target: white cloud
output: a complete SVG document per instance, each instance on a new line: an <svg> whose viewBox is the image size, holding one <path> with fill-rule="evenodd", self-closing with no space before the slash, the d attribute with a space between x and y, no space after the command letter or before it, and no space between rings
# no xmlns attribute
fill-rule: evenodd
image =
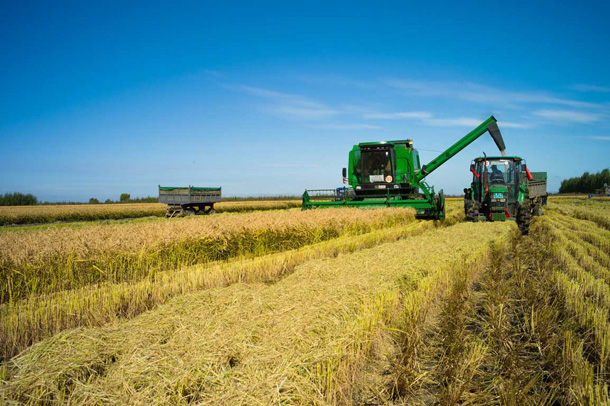
<svg viewBox="0 0 610 406"><path fill-rule="evenodd" d="M539 110L532 113L535 116L547 119L558 122L569 123L592 123L600 120L601 116L597 114L588 113L565 110Z"/></svg>
<svg viewBox="0 0 610 406"><path fill-rule="evenodd" d="M279 162L277 163L266 163L258 164L254 165L257 167L266 168L317 168L322 167L318 164L305 164L285 163Z"/></svg>
<svg viewBox="0 0 610 406"><path fill-rule="evenodd" d="M610 141L610 136L591 136L590 138L595 140Z"/></svg>
<svg viewBox="0 0 610 406"><path fill-rule="evenodd" d="M445 126L462 127L460 126L469 127L476 127L481 124L482 120L472 118L468 118L462 117L464 118L432 118L423 120L424 124L435 126Z"/></svg>
<svg viewBox="0 0 610 406"><path fill-rule="evenodd" d="M314 126L312 127L322 129L339 130L364 130L377 129L381 129L382 127L374 125L358 123L356 124L331 124Z"/></svg>
<svg viewBox="0 0 610 406"><path fill-rule="evenodd" d="M603 105L558 97L548 93L525 91L515 91L502 89L469 82L447 82L431 81L397 80L386 80L385 83L389 86L406 91L410 95L425 97L437 97L458 99L483 104L492 104L514 109L522 109L529 104L550 104L573 107L584 108L603 108Z"/></svg>
<svg viewBox="0 0 610 406"><path fill-rule="evenodd" d="M301 120L319 120L332 117L339 113L338 111L330 108L323 104L301 96L257 87L245 86L228 87L248 94L270 100L270 105L265 110L287 118Z"/></svg>
<svg viewBox="0 0 610 406"><path fill-rule="evenodd" d="M571 89L578 91L585 92L600 92L605 93L610 92L610 87L605 87L593 85L583 84L578 84L571 86Z"/></svg>
<svg viewBox="0 0 610 406"><path fill-rule="evenodd" d="M273 113L287 117L304 120L318 120L332 117L338 113L337 111L329 109L321 105L317 106L313 106L283 105L269 108L269 111L273 112Z"/></svg>
<svg viewBox="0 0 610 406"><path fill-rule="evenodd" d="M364 118L369 119L423 119L433 117L432 113L428 112L418 111L412 112L399 112L383 113L381 112L364 114Z"/></svg>
<svg viewBox="0 0 610 406"><path fill-rule="evenodd" d="M415 119L425 125L447 127L476 127L484 120L470 117L444 118L435 117L433 113L429 112L391 112L387 113L383 112L378 112L374 113L369 113L362 115L366 119ZM531 128L530 124L505 121L500 121L500 126L506 128Z"/></svg>

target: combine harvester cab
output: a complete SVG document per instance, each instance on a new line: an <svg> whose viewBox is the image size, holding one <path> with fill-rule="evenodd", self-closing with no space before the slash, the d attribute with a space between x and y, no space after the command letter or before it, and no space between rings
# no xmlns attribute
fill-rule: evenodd
<svg viewBox="0 0 610 406"><path fill-rule="evenodd" d="M527 234L532 216L543 215L542 206L546 205L547 195L547 172L530 172L523 158L516 156L486 156L475 158L470 167L473 178L470 188L464 189L464 209L467 221L497 221L516 220L522 234Z"/></svg>
<svg viewBox="0 0 610 406"><path fill-rule="evenodd" d="M410 207L416 209L418 218L436 219L441 220L445 218L445 198L442 190L436 195L434 188L425 182L425 178L443 164L488 131L503 154L505 146L495 118L492 116L426 165L421 166L419 154L411 139L382 142L365 142L354 146L349 154L348 168L343 169L344 183L349 183L349 188L306 190L303 195L303 210L316 208L339 207L359 207L363 208L386 207Z"/></svg>

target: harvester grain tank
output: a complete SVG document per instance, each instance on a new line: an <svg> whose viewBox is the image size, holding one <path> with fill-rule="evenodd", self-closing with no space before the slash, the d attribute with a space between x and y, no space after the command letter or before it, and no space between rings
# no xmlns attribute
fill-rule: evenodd
<svg viewBox="0 0 610 406"><path fill-rule="evenodd" d="M477 127L427 164L421 166L419 152L413 147L413 139L382 142L365 142L354 146L349 154L348 168L343 169L344 182L349 183L350 188L339 195L336 189L306 190L303 195L303 209L334 207L413 207L420 218L445 219L445 202L443 190L436 194L433 187L425 183L425 178L471 143L487 132L491 135L500 151L504 154L505 146L496 120L492 115Z"/></svg>
<svg viewBox="0 0 610 406"><path fill-rule="evenodd" d="M470 188L464 189L464 208L467 220L474 221L495 221L516 220L520 230L523 234L527 234L532 216L542 215L542 206L546 204L547 196L547 172L530 172L523 158L516 156L482 156L474 159L470 167L473 176Z"/></svg>

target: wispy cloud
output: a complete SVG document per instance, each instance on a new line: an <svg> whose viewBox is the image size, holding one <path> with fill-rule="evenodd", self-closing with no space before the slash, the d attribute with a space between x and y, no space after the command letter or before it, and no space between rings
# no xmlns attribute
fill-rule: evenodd
<svg viewBox="0 0 610 406"><path fill-rule="evenodd" d="M582 92L598 92L605 93L610 92L610 87L606 87L593 85L583 84L577 84L570 87L573 91L574 90Z"/></svg>
<svg viewBox="0 0 610 406"><path fill-rule="evenodd" d="M382 127L380 126L361 123L354 124L328 124L311 126L314 128L322 129L339 130L368 130L381 129Z"/></svg>
<svg viewBox="0 0 610 406"><path fill-rule="evenodd" d="M433 113L420 111L421 112L381 112L369 113L362 115L366 119L387 119L391 120L402 119L413 119L418 121L425 125L444 127L475 127L481 124L482 120L477 118L468 117L446 118L441 118L435 117ZM530 124L505 121L500 121L503 128L531 128Z"/></svg>
<svg viewBox="0 0 610 406"><path fill-rule="evenodd" d="M591 136L590 138L595 140L610 141L610 136Z"/></svg>
<svg viewBox="0 0 610 406"><path fill-rule="evenodd" d="M288 118L300 120L315 120L326 119L334 116L340 112L323 104L299 95L285 93L263 88L247 86L229 86L228 88L234 89L251 95L263 98L268 100L270 104L265 110L278 115Z"/></svg>
<svg viewBox="0 0 610 406"><path fill-rule="evenodd" d="M272 107L268 110L275 114L290 118L302 120L316 120L330 118L336 115L338 112L334 110L327 108L323 105L311 106L287 105L281 105L279 106Z"/></svg>
<svg viewBox="0 0 610 406"><path fill-rule="evenodd" d="M413 96L426 97L438 97L463 100L481 104L492 104L514 109L521 109L530 104L547 104L581 108L604 108L599 104L563 98L547 93L526 91L515 91L502 89L469 82L448 82L430 81L398 80L394 79L384 81L387 85L404 91Z"/></svg>
<svg viewBox="0 0 610 406"><path fill-rule="evenodd" d="M276 163L263 163L254 165L257 167L264 168L318 168L321 166L318 164L307 164L289 163L285 163L280 162Z"/></svg>
<svg viewBox="0 0 610 406"><path fill-rule="evenodd" d="M422 119L429 118L433 116L433 114L429 112L417 111L411 112L395 112L385 113L381 112L364 114L364 118L369 119Z"/></svg>
<svg viewBox="0 0 610 406"><path fill-rule="evenodd" d="M535 116L550 120L555 122L564 123L591 123L599 121L602 117L600 114L596 114L584 112L579 112L567 110L539 110L532 113Z"/></svg>

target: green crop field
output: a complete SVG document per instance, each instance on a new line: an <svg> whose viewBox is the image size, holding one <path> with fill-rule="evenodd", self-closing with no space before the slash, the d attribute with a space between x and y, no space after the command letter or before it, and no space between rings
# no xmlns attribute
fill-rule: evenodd
<svg viewBox="0 0 610 406"><path fill-rule="evenodd" d="M464 222L462 200L448 199L445 222L417 220L412 209L334 209L301 211L295 202L229 202L214 216L25 226L0 229L0 404L187 404L444 405L599 405L610 403L610 199L551 198L544 215L533 219L529 235L521 236L514 222ZM0 211L2 224L113 219L160 215L164 209L158 204L17 208Z"/></svg>

